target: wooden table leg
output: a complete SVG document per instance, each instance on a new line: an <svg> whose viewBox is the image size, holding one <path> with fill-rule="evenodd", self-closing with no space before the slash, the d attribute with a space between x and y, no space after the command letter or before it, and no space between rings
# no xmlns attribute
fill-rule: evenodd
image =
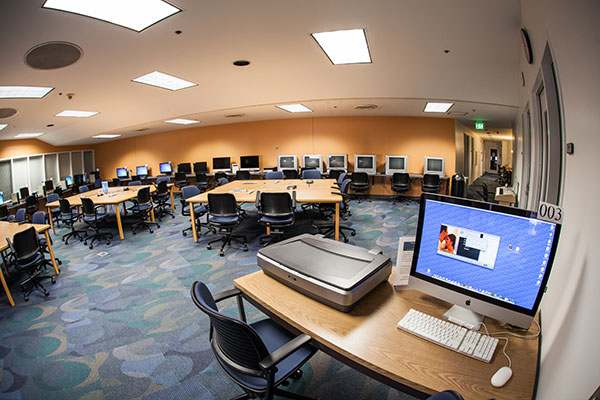
<svg viewBox="0 0 600 400"><path fill-rule="evenodd" d="M124 238L123 230L122 225L120 213L119 206L120 205L116 204L115 205L116 216L119 233L120 239L123 240Z"/></svg>
<svg viewBox="0 0 600 400"><path fill-rule="evenodd" d="M174 213L175 211L174 195L173 190L174 186L172 186L170 192L170 196L172 212Z"/></svg>
<svg viewBox="0 0 600 400"><path fill-rule="evenodd" d="M338 241L339 241L339 229L340 221L339 223L340 215L340 203L335 203L335 240Z"/></svg>
<svg viewBox="0 0 600 400"><path fill-rule="evenodd" d="M53 234L56 234L54 225L51 211L51 207L47 207L48 211L48 213L47 215L49 216L50 224Z"/></svg>
<svg viewBox="0 0 600 400"><path fill-rule="evenodd" d="M195 222L194 208L194 204L193 203L189 203L190 213L192 230L194 241L195 242L199 241L198 240L196 227Z"/></svg>
<svg viewBox="0 0 600 400"><path fill-rule="evenodd" d="M9 290L4 277L4 273L3 275L1 268L0 271L0 279L3 287L8 299L11 306L14 307L15 305L14 301Z"/></svg>
<svg viewBox="0 0 600 400"><path fill-rule="evenodd" d="M151 209L151 215L150 213L151 218L151 222L153 222L154 224L155 220L154 208Z"/></svg>
<svg viewBox="0 0 600 400"><path fill-rule="evenodd" d="M60 271L58 268L53 251L51 244L51 238L50 240L49 230L46 230L45 233L47 245L51 258L54 269L55 269L56 275L60 275Z"/></svg>

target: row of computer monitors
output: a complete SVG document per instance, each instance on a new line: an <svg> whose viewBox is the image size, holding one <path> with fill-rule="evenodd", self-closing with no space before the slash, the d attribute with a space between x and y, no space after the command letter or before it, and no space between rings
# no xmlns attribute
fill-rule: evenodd
<svg viewBox="0 0 600 400"><path fill-rule="evenodd" d="M372 175L377 174L377 164L376 155L354 155L354 172L365 172ZM386 155L385 174L390 175L397 172L408 172L408 156ZM424 174L435 174L441 177L445 176L445 157L424 157ZM326 156L325 161L327 171L334 169L348 170L348 156L344 154L331 154ZM177 171L188 174L208 172L207 162L196 162L192 164L188 162L177 164ZM323 173L323 155L302 155L301 160L301 168L314 168ZM277 170L292 169L298 169L298 157L294 155L278 155ZM241 156L238 168L241 170L260 171L259 156ZM212 172L226 172L231 170L232 166L230 157L213 157ZM173 172L171 162L159 163L159 170L161 174L169 174ZM149 175L148 165L136 166L136 175L144 177ZM129 173L127 167L117 168L117 178L127 178Z"/></svg>

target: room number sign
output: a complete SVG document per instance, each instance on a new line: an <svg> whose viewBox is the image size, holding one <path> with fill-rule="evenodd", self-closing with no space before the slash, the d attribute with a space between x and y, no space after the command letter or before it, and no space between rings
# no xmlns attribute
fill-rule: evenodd
<svg viewBox="0 0 600 400"><path fill-rule="evenodd" d="M540 202L538 210L538 219L561 224L563 217L563 210L559 207L550 203Z"/></svg>

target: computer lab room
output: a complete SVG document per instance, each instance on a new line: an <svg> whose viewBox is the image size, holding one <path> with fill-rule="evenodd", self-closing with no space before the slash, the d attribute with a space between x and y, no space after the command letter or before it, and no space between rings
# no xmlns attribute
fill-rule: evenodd
<svg viewBox="0 0 600 400"><path fill-rule="evenodd" d="M120 1L6 0L0 2L0 30L3 35L0 73L0 395L2 399L427 399L600 399L597 291L600 272L595 254L600 193L594 161L600 148L600 79L600 3L590 0L443 0L308 1L297 3L271 1L124 0Z"/></svg>

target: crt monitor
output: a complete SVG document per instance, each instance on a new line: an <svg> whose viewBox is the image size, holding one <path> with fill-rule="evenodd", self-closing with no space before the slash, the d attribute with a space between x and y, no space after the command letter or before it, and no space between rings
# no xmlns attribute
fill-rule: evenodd
<svg viewBox="0 0 600 400"><path fill-rule="evenodd" d="M54 188L53 180L50 179L45 181L44 186L46 192L50 192L55 189Z"/></svg>
<svg viewBox="0 0 600 400"><path fill-rule="evenodd" d="M230 161L230 157L217 157L213 158L213 169L212 167L213 172L225 172L230 170L231 166Z"/></svg>
<svg viewBox="0 0 600 400"><path fill-rule="evenodd" d="M439 175L441 178L445 176L445 158L437 157L424 157L424 174L432 174Z"/></svg>
<svg viewBox="0 0 600 400"><path fill-rule="evenodd" d="M0 192L0 205L3 205L4 203L4 201L3 192Z"/></svg>
<svg viewBox="0 0 600 400"><path fill-rule="evenodd" d="M341 169L346 170L348 169L347 162L347 155L345 154L329 154L326 159L327 169L328 171L332 169Z"/></svg>
<svg viewBox="0 0 600 400"><path fill-rule="evenodd" d="M259 163L259 156L255 155L256 156L241 156L240 159L240 170L245 170L256 171L260 170Z"/></svg>
<svg viewBox="0 0 600 400"><path fill-rule="evenodd" d="M28 187L21 187L19 191L21 200L22 199L26 199L30 194L29 189Z"/></svg>
<svg viewBox="0 0 600 400"><path fill-rule="evenodd" d="M208 172L208 169L207 162L203 161L204 162L194 162L193 167L194 174L195 173L204 173Z"/></svg>
<svg viewBox="0 0 600 400"><path fill-rule="evenodd" d="M365 172L371 175L376 175L376 155L355 155L354 160L354 172Z"/></svg>
<svg viewBox="0 0 600 400"><path fill-rule="evenodd" d="M317 155L314 154L310 155L303 155L302 158L302 168L309 169L316 169L323 173L323 166L322 155Z"/></svg>
<svg viewBox="0 0 600 400"><path fill-rule="evenodd" d="M477 327L484 315L528 330L538 308L549 277L559 239L560 225L536 219L536 212L472 200L434 194L422 194L409 283L409 287L456 305L445 316L452 321Z"/></svg>
<svg viewBox="0 0 600 400"><path fill-rule="evenodd" d="M71 176L67 176L65 179L65 184L67 188L69 188L73 186L73 180Z"/></svg>
<svg viewBox="0 0 600 400"><path fill-rule="evenodd" d="M386 175L392 175L395 173L407 173L407 156L386 155L386 159L385 170Z"/></svg>
<svg viewBox="0 0 600 400"><path fill-rule="evenodd" d="M297 170L298 168L297 159L296 155L279 155L278 158L278 162L277 166L279 171L281 171L285 169L293 169Z"/></svg>
<svg viewBox="0 0 600 400"><path fill-rule="evenodd" d="M80 186L84 184L85 182L84 178L84 174L75 174L73 177L74 182L75 186Z"/></svg>
<svg viewBox="0 0 600 400"><path fill-rule="evenodd" d="M149 173L147 165L143 165L145 166L137 166L136 169L136 175L145 177L149 175Z"/></svg>
<svg viewBox="0 0 600 400"><path fill-rule="evenodd" d="M123 167L124 168L117 168L116 173L117 173L117 177L121 179L126 178L128 177L128 173L127 168Z"/></svg>
<svg viewBox="0 0 600 400"><path fill-rule="evenodd" d="M187 174L191 174L192 172L192 170L191 163L187 162L189 163L179 163L177 166L177 172L182 172Z"/></svg>
<svg viewBox="0 0 600 400"><path fill-rule="evenodd" d="M172 169L171 162L165 162L159 164L159 169L160 173L165 174L170 174L172 173Z"/></svg>

